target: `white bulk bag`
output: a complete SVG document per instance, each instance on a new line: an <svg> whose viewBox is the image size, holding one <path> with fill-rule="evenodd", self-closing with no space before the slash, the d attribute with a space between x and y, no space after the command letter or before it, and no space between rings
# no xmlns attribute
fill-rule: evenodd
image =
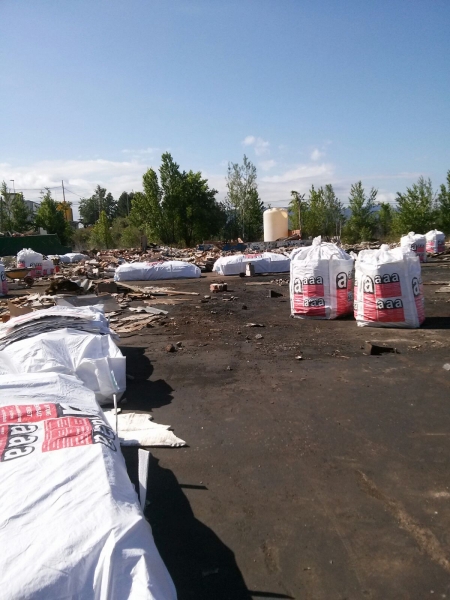
<svg viewBox="0 0 450 600"><path fill-rule="evenodd" d="M247 263L253 264L256 274L289 272L290 266L290 258L284 254L269 252L265 252L257 254L240 254L218 258L213 267L213 271L223 276L234 275L238 275L245 272Z"/></svg>
<svg viewBox="0 0 450 600"><path fill-rule="evenodd" d="M54 272L54 265L53 261L48 259L46 260L44 259L42 263L42 275L52 275Z"/></svg>
<svg viewBox="0 0 450 600"><path fill-rule="evenodd" d="M0 516L0 546L2 550L2 568L0 572L1 599L60 600L64 598L122 600L126 599L159 600L176 600L176 590L155 545L150 526L142 513L137 496L129 477L117 437L95 400L95 396L75 377L51 373L0 376L0 488L2 508Z"/></svg>
<svg viewBox="0 0 450 600"><path fill-rule="evenodd" d="M8 293L8 284L7 279L5 273L5 269L4 265L0 262L0 296L6 296Z"/></svg>
<svg viewBox="0 0 450 600"><path fill-rule="evenodd" d="M167 261L163 262L147 262L125 263L119 266L115 271L114 281L146 281L185 278L197 278L201 276L201 272L200 268L193 264L182 261Z"/></svg>
<svg viewBox="0 0 450 600"><path fill-rule="evenodd" d="M290 289L291 311L292 316L302 318L333 319L351 313L353 309L353 275L354 259L344 251L331 243L322 243L320 237L314 239L312 246L296 249L291 254L290 277Z"/></svg>
<svg viewBox="0 0 450 600"><path fill-rule="evenodd" d="M73 263L82 261L89 260L89 256L86 255L81 253L65 253L67 254L61 256L60 259L63 262Z"/></svg>
<svg viewBox="0 0 450 600"><path fill-rule="evenodd" d="M364 250L360 252L356 261L355 274L355 307L354 314L359 326L418 328L425 318L424 303L420 262L416 254L404 246L390 250L388 245L382 245L379 250Z"/></svg>
<svg viewBox="0 0 450 600"><path fill-rule="evenodd" d="M426 251L429 253L439 253L445 251L445 234L437 230L430 230L426 235Z"/></svg>
<svg viewBox="0 0 450 600"><path fill-rule="evenodd" d="M415 234L414 232L410 232L406 235L401 237L401 246L409 248L412 251L419 257L419 262L426 262L426 236L421 234Z"/></svg>
<svg viewBox="0 0 450 600"><path fill-rule="evenodd" d="M109 335L99 335L68 328L39 334L32 337L16 341L0 351L0 375L38 372L59 373L77 376L87 388L94 392L99 403L110 403L114 394L120 397L126 388L126 360L120 350Z"/></svg>
<svg viewBox="0 0 450 600"><path fill-rule="evenodd" d="M17 255L17 268L30 268L30 277L40 277L42 274L42 269L43 255L36 252L29 248L21 250Z"/></svg>

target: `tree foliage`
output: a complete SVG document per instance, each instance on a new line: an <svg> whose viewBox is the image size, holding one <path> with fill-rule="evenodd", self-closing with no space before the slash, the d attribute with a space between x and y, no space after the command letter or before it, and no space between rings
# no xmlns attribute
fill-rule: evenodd
<svg viewBox="0 0 450 600"><path fill-rule="evenodd" d="M102 210L100 214L99 218L97 222L92 229L92 233L91 240L94 245L100 249L107 249L113 247L113 242L111 233L110 228L110 224L105 210Z"/></svg>
<svg viewBox="0 0 450 600"><path fill-rule="evenodd" d="M15 232L23 233L32 229L33 225L31 212L25 203L23 194L19 193L15 193L14 197L11 203L11 210L10 214L11 220L11 229Z"/></svg>
<svg viewBox="0 0 450 600"><path fill-rule="evenodd" d="M37 226L46 230L48 234L57 234L62 244L68 244L71 238L72 231L70 226L65 219L63 213L57 208L58 204L51 196L51 191L47 188L44 189L46 190L41 192L41 202L36 214L35 221Z"/></svg>
<svg viewBox="0 0 450 600"><path fill-rule="evenodd" d="M339 235L341 225L344 219L342 204L337 197L331 184L316 189L312 184L307 201L296 191L291 192L291 201L289 205L290 218L293 229L299 229L299 202L301 211L302 238L321 235L326 236Z"/></svg>
<svg viewBox="0 0 450 600"><path fill-rule="evenodd" d="M349 207L351 214L344 229L344 238L351 243L370 240L373 236L375 232L377 220L374 210L377 193L376 188L372 188L367 196L361 181L351 186L349 198Z"/></svg>
<svg viewBox="0 0 450 600"><path fill-rule="evenodd" d="M408 233L410 231L425 233L434 227L438 217L436 209L435 195L430 178L426 180L421 176L411 187L408 187L406 193L397 192L397 208L394 220L394 230L400 235Z"/></svg>
<svg viewBox="0 0 450 600"><path fill-rule="evenodd" d="M79 206L80 219L85 226L94 225L99 220L101 211L104 211L108 220L112 220L116 215L117 204L112 195L113 194L107 192L106 188L103 188L98 184L92 197L81 199Z"/></svg>
<svg viewBox="0 0 450 600"><path fill-rule="evenodd" d="M378 205L379 207L377 217L377 232L380 237L384 238L390 234L391 230L394 213L390 204L386 202L382 202Z"/></svg>
<svg viewBox="0 0 450 600"><path fill-rule="evenodd" d="M244 240L251 241L257 241L261 239L263 228L263 219L264 205L259 196L257 185L257 171L255 165L244 155L242 164L229 162L226 180L227 192L224 204L225 210L227 214L226 236L235 239L240 237Z"/></svg>
<svg viewBox="0 0 450 600"><path fill-rule="evenodd" d="M437 198L438 220L438 226L444 233L449 234L450 232L450 169L447 173L447 185L441 184L439 193Z"/></svg>
<svg viewBox="0 0 450 600"><path fill-rule="evenodd" d="M129 216L131 210L134 194L134 192L128 193L124 191L119 197L117 201L116 208L115 216L120 218L121 217L125 217Z"/></svg>
<svg viewBox="0 0 450 600"><path fill-rule="evenodd" d="M138 192L134 194L130 216L130 222L132 226L146 232L151 239L168 244L176 244L183 243L188 246L218 234L224 222L223 210L215 199L217 191L209 188L207 180L202 178L201 173L180 171L179 165L175 163L170 153L164 153L161 158L161 165L159 171L159 178L154 169L150 168L143 176L143 192Z"/></svg>

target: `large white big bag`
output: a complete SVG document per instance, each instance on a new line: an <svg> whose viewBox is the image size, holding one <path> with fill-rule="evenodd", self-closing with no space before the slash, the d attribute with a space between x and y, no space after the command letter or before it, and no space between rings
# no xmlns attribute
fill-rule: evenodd
<svg viewBox="0 0 450 600"><path fill-rule="evenodd" d="M31 248L27 249L23 249L17 253L17 268L30 268L30 277L38 277L42 276L42 269L43 255L34 251Z"/></svg>
<svg viewBox="0 0 450 600"><path fill-rule="evenodd" d="M312 246L295 250L291 253L290 284L291 316L302 318L333 319L353 312L353 275L354 259L344 251L331 243L322 243L320 237L313 239Z"/></svg>
<svg viewBox="0 0 450 600"><path fill-rule="evenodd" d="M412 251L419 257L419 262L426 262L426 236L421 234L415 234L414 232L410 232L406 235L401 237L401 246L409 248Z"/></svg>
<svg viewBox="0 0 450 600"><path fill-rule="evenodd" d="M167 261L163 262L147 262L125 263L121 265L115 270L114 281L133 281L159 280L183 278L197 278L201 276L201 270L194 264L181 261Z"/></svg>
<svg viewBox="0 0 450 600"><path fill-rule="evenodd" d="M284 254L271 252L264 252L259 254L243 254L221 257L216 261L213 267L213 271L223 276L234 275L238 275L245 272L247 263L253 263L256 274L269 273L278 273L289 272L290 266L290 257Z"/></svg>
<svg viewBox="0 0 450 600"><path fill-rule="evenodd" d="M430 230L426 235L426 251L430 253L437 253L444 252L445 248L445 234L437 230Z"/></svg>
<svg viewBox="0 0 450 600"><path fill-rule="evenodd" d="M420 262L415 253L404 246L390 250L388 245L382 245L379 250L364 250L360 252L356 261L355 276L355 306L354 311L358 326L413 328L419 327L425 318L424 303Z"/></svg>

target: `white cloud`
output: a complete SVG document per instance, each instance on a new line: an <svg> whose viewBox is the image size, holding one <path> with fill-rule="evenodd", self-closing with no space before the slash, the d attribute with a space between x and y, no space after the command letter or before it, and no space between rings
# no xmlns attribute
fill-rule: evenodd
<svg viewBox="0 0 450 600"><path fill-rule="evenodd" d="M325 152L321 152L318 148L315 148L312 152L310 157L312 161L316 161L325 156Z"/></svg>
<svg viewBox="0 0 450 600"><path fill-rule="evenodd" d="M298 182L304 179L318 178L322 180L325 177L332 177L334 170L334 166L330 164L321 163L323 164L301 164L292 169L291 169L280 175L270 176L263 177L263 181L269 183L281 183Z"/></svg>
<svg viewBox="0 0 450 600"><path fill-rule="evenodd" d="M268 160L259 162L259 166L263 171L267 171L273 168L277 164L275 160L271 159Z"/></svg>
<svg viewBox="0 0 450 600"><path fill-rule="evenodd" d="M262 138L261 137L257 137L250 135L245 138L242 143L245 146L253 146L256 155L259 156L265 154L269 152L270 143Z"/></svg>

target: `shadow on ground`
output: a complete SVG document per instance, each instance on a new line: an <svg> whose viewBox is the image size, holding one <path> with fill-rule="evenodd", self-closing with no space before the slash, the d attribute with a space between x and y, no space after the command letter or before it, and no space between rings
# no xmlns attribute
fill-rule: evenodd
<svg viewBox="0 0 450 600"><path fill-rule="evenodd" d="M142 410L148 412L171 403L173 398L172 394L173 388L162 379L154 381L149 380L153 372L153 367L149 359L145 354L145 347L135 347L121 346L120 348L127 361L127 376L131 376L127 381L127 389L125 394L128 403L123 407L127 410Z"/></svg>
<svg viewBox="0 0 450 600"><path fill-rule="evenodd" d="M238 567L233 553L218 537L211 529L195 518L189 502L182 489L197 489L200 494L208 491L206 487L179 483L172 471L161 467L158 460L152 455L149 470L149 489L147 498L150 502L146 515L152 527L156 545L175 583L179 600L251 600L251 598L275 598L286 599L291 597L282 594L260 591L251 591L247 589L242 575Z"/></svg>

